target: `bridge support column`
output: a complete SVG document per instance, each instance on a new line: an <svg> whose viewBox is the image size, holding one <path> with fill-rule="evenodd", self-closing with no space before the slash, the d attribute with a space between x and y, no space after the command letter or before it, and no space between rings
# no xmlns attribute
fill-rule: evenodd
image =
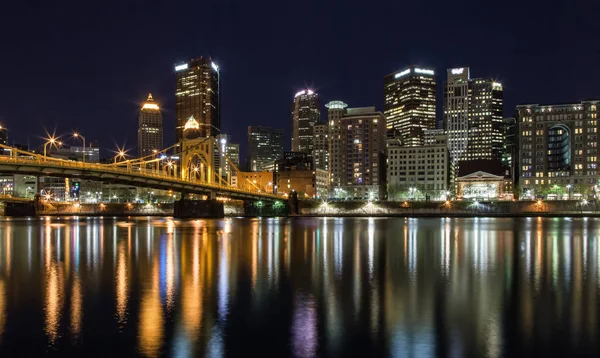
<svg viewBox="0 0 600 358"><path fill-rule="evenodd" d="M188 200L182 198L182 199L174 202L174 217L179 218L224 218L224 207L223 203L216 200Z"/></svg>
<svg viewBox="0 0 600 358"><path fill-rule="evenodd" d="M287 217L290 213L290 206L287 202L281 201L256 201L244 200L244 215L250 217Z"/></svg>

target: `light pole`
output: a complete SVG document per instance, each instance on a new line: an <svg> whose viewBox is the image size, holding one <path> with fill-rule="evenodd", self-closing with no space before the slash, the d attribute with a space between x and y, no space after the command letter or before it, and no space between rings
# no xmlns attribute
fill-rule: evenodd
<svg viewBox="0 0 600 358"><path fill-rule="evenodd" d="M47 152L47 147L49 144L54 145L57 143L59 143L55 137L50 137L52 138L48 138L44 145L44 160L46 160Z"/></svg>
<svg viewBox="0 0 600 358"><path fill-rule="evenodd" d="M567 184L566 187L568 191L568 199L571 200L571 184Z"/></svg>
<svg viewBox="0 0 600 358"><path fill-rule="evenodd" d="M114 158L114 164L118 163L117 162L117 159L120 158L125 158L126 153L124 152L126 151L120 150L119 151L115 157Z"/></svg>
<svg viewBox="0 0 600 358"><path fill-rule="evenodd" d="M555 189L555 193L556 199L554 200L558 200L558 187L559 189L558 185L555 184L553 187L554 191Z"/></svg>
<svg viewBox="0 0 600 358"><path fill-rule="evenodd" d="M85 163L86 149L86 142L85 137L78 133L79 132L74 132L73 135L73 137L82 139L83 143L82 160L83 163Z"/></svg>

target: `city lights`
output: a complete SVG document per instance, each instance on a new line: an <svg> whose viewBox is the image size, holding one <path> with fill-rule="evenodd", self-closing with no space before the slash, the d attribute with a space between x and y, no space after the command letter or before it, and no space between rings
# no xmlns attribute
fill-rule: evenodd
<svg viewBox="0 0 600 358"><path fill-rule="evenodd" d="M180 64L182 65L175 66L175 71L180 71L188 69L188 64Z"/></svg>

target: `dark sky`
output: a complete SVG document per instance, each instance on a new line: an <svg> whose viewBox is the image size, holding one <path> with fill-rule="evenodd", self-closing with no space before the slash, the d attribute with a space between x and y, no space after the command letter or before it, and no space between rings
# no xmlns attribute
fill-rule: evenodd
<svg viewBox="0 0 600 358"><path fill-rule="evenodd" d="M136 144L137 111L149 91L164 108L165 143L172 143L174 136L174 64L191 57L210 56L222 69L222 131L233 135L245 151L247 126L251 124L276 126L287 130L286 150L289 144L291 100L298 90L307 85L320 93L322 104L336 98L354 106L383 105L383 76L412 63L435 67L439 88L444 80L446 67L470 66L472 77L492 76L502 82L505 90L505 116L513 115L515 104L566 102L600 97L600 2L596 0L447 1L309 0L296 1L276 0L235 1L230 0L162 1L123 0L119 1L20 1L2 1L0 9L0 121L10 129L11 142L38 144L45 128L64 134L77 127L89 140L98 139L103 148L114 149L114 142L134 149Z"/></svg>

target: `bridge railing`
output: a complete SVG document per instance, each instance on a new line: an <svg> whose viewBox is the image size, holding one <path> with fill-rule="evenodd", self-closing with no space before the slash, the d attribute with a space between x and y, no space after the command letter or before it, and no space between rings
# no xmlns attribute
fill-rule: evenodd
<svg viewBox="0 0 600 358"><path fill-rule="evenodd" d="M113 164L86 163L55 158L39 156L20 156L14 157L0 156L0 162L60 168L62 169L69 168L84 170L93 170L108 173L134 175L144 178L153 178L183 184L189 184L223 191L227 191L273 198L274 199L282 199L282 197L275 194L244 189L223 185L219 183L215 184L191 180L185 180L162 170L149 169L144 167L135 167L129 166L125 167L120 167Z"/></svg>

